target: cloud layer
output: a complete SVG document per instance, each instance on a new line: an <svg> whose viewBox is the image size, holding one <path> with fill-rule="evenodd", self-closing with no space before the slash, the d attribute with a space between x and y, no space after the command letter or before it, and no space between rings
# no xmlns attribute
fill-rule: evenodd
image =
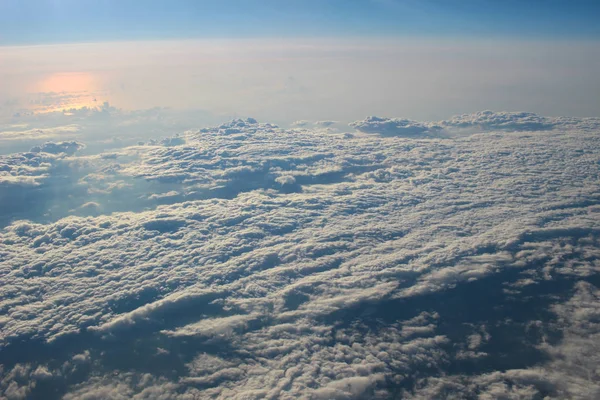
<svg viewBox="0 0 600 400"><path fill-rule="evenodd" d="M371 116L364 120L351 123L350 126L361 132L368 133L376 133L388 136L403 136L408 137L423 136L428 133L434 134L440 131L442 128L433 124L422 123L406 119L392 118L383 118Z"/></svg>
<svg viewBox="0 0 600 400"><path fill-rule="evenodd" d="M360 132L388 136L415 137L424 137L447 136L462 132L475 133L500 131L517 132L532 132L558 129L567 130L600 130L600 118L547 117L527 112L496 112L487 110L470 114L457 115L447 120L437 122L421 122L398 118L386 118L371 116L361 121L352 122L348 125ZM306 125L308 121L299 121L294 124L302 126Z"/></svg>
<svg viewBox="0 0 600 400"><path fill-rule="evenodd" d="M460 398L597 398L598 290L600 223L599 136L592 120L558 119L554 126L538 129L538 118L522 113L492 115L487 112L455 118L444 126L477 125L483 134L443 138L431 134L444 124L416 123L400 119L368 118L352 126L370 135L350 135L320 127L287 130L251 119L242 119L179 136L94 154L73 151L80 143L46 143L30 152L0 156L0 207L3 211L0 240L0 396L7 398L265 399Z"/></svg>

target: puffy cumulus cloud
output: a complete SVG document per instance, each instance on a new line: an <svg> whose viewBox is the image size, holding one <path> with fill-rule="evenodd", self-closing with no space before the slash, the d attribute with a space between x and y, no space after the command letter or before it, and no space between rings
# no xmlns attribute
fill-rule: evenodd
<svg viewBox="0 0 600 400"><path fill-rule="evenodd" d="M0 156L0 210L0 226L4 226L12 220L22 218L26 218L30 215L42 215L50 211L50 203L56 194L69 187L68 183L76 180L75 170L66 159L66 154L53 154L46 152L33 152Z"/></svg>
<svg viewBox="0 0 600 400"><path fill-rule="evenodd" d="M374 116L370 116L361 121L357 121L350 124L350 126L361 132L366 133L381 134L379 135L390 136L416 137L439 133L441 127L432 123L423 123L406 119L394 118L383 118Z"/></svg>
<svg viewBox="0 0 600 400"><path fill-rule="evenodd" d="M6 221L0 233L0 396L7 398L289 399L440 398L598 398L598 285L600 250L600 135L591 128L554 129L535 133L502 131L452 138L390 137L386 135L323 135L323 128L286 130L248 118L185 134L185 139L126 147L97 155L17 153L1 157L2 182L34 198L44 220L16 212L17 197L12 199L13 209L1 208ZM52 191L63 209L39 200Z"/></svg>
<svg viewBox="0 0 600 400"><path fill-rule="evenodd" d="M475 113L459 115L443 122L445 126L461 128L476 128L486 130L502 130L525 131L534 131L551 129L554 127L551 118L542 117L534 113L522 112L495 112L487 110Z"/></svg>
<svg viewBox="0 0 600 400"><path fill-rule="evenodd" d="M338 121L334 121L324 120L322 121L316 121L315 124L316 126L323 127L330 127L339 123Z"/></svg>
<svg viewBox="0 0 600 400"><path fill-rule="evenodd" d="M342 399L363 398L367 394L369 390L376 382L384 379L383 375L376 375L369 377L350 377L331 382L323 387L314 391L312 397L316 399ZM369 397L373 396L373 394L369 392Z"/></svg>
<svg viewBox="0 0 600 400"><path fill-rule="evenodd" d="M304 120L299 120L292 123L291 126L296 127L305 127L309 125L310 123L310 121Z"/></svg>
<svg viewBox="0 0 600 400"><path fill-rule="evenodd" d="M305 120L299 120L294 122L290 125L293 127L300 128L306 128L312 126L314 126L322 128L329 128L335 125L336 125L340 123L337 121L332 121L328 120L318 121L313 122Z"/></svg>
<svg viewBox="0 0 600 400"><path fill-rule="evenodd" d="M361 132L390 136L417 137L435 137L452 135L455 131L480 132L509 131L531 132L557 129L568 130L583 130L592 131L600 129L600 118L547 117L528 112L496 112L487 110L469 114L457 115L447 120L436 122L421 122L395 118L384 118L372 116L360 121L352 122L350 126ZM330 126L326 124L320 126Z"/></svg>
<svg viewBox="0 0 600 400"><path fill-rule="evenodd" d="M283 175L281 176L276 178L275 181L276 182L282 185L292 185L296 183L296 179L291 175Z"/></svg>
<svg viewBox="0 0 600 400"><path fill-rule="evenodd" d="M80 125L71 124L53 127L37 128L32 128L26 124L20 124L6 127L0 126L0 142L6 143L10 141L24 141L52 139L68 136L79 135L81 130Z"/></svg>
<svg viewBox="0 0 600 400"><path fill-rule="evenodd" d="M277 125L268 124L264 124L258 123L258 121L252 118L248 118L244 119L236 119L229 122L223 124L215 128L205 128L200 130L201 133L217 133L220 135L225 135L240 134L244 133L248 134L255 133L259 130L273 128L277 128Z"/></svg>
<svg viewBox="0 0 600 400"><path fill-rule="evenodd" d="M86 144L86 154L96 154L112 149L147 143L152 145L173 146L184 144L185 136L181 133L198 126L222 122L223 117L218 117L201 110L177 110L157 107L143 110L126 110L118 109L107 104L96 107L85 107L74 109L59 108L54 111L24 113L9 119L0 119L0 155L26 151L46 141L77 141Z"/></svg>
<svg viewBox="0 0 600 400"><path fill-rule="evenodd" d="M84 383L74 386L74 389L63 397L64 400L96 400L105 399L118 400L133 399L137 400L146 399L166 400L178 398L177 393L177 385L164 379L154 377L149 374L144 374L138 375L130 373L117 373L113 376L107 377L95 377ZM191 396L186 396L187 399L195 399Z"/></svg>
<svg viewBox="0 0 600 400"><path fill-rule="evenodd" d="M175 336L207 336L211 337L231 334L234 330L247 327L249 322L260 315L234 315L229 317L217 318L207 318L193 324L185 326L174 331L163 331L164 334Z"/></svg>
<svg viewBox="0 0 600 400"><path fill-rule="evenodd" d="M535 131L550 130L555 128L578 129L598 129L600 122L600 118L579 118L557 117L547 117L527 112L496 112L487 110L470 114L462 114L441 122L440 125L451 128L473 129L486 131L495 130L518 131Z"/></svg>
<svg viewBox="0 0 600 400"><path fill-rule="evenodd" d="M570 298L551 307L555 317L550 325L562 335L559 341L544 338L539 347L549 358L549 362L527 369L509 369L505 371L496 371L482 374L458 375L443 377L430 377L421 379L414 391L405 393L406 398L415 399L444 398L465 398L496 399L500 398L531 399L543 398L548 399L594 399L600 396L600 385L598 348L600 329L598 318L600 314L600 290L592 284L581 281L574 285L574 292ZM530 321L533 330L540 327L542 321Z"/></svg>
<svg viewBox="0 0 600 400"><path fill-rule="evenodd" d="M47 142L40 146L36 146L31 149L30 152L35 153L42 153L61 154L72 155L81 149L85 147L82 143L75 141L66 141L62 142Z"/></svg>
<svg viewBox="0 0 600 400"><path fill-rule="evenodd" d="M186 142L185 137L183 137L179 135L177 135L178 136L164 138L157 140L152 140L148 141L147 145L160 145L170 147L184 145Z"/></svg>

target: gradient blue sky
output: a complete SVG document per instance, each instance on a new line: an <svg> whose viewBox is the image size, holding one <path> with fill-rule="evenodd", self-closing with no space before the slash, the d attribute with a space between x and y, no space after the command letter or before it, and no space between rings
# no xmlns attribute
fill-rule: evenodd
<svg viewBox="0 0 600 400"><path fill-rule="evenodd" d="M600 38L600 1L596 0L337 0L153 0L142 1L122 0L1 0L0 5L0 44L8 45L17 44L60 43L118 40L220 37L261 37L284 36L306 37L327 36L389 36L403 35L436 36L442 35L467 36L546 38Z"/></svg>

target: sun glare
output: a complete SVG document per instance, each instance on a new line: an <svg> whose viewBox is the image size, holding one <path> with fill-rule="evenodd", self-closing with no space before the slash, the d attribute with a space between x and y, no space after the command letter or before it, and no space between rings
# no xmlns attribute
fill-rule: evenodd
<svg viewBox="0 0 600 400"><path fill-rule="evenodd" d="M99 89L97 79L93 74L86 72L66 72L64 73L55 73L45 77L36 85L35 92L43 92L47 93L51 92L55 93L68 92L92 92Z"/></svg>
<svg viewBox="0 0 600 400"><path fill-rule="evenodd" d="M34 84L30 89L30 93L35 94L35 96L30 103L33 107L35 112L41 113L65 111L75 109L81 109L85 107L94 108L106 100L103 95L100 99L101 87L100 79L92 73L86 72L60 72L45 76Z"/></svg>

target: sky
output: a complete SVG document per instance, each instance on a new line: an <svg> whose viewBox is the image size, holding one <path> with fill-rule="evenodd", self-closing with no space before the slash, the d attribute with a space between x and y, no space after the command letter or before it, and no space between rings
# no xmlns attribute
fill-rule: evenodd
<svg viewBox="0 0 600 400"><path fill-rule="evenodd" d="M410 35L433 36L449 35L466 37L479 36L493 36L543 38L567 37L591 39L600 37L600 28L597 23L600 7L597 1L589 0L562 1L558 0L499 1L487 0L301 0L280 1L276 0L177 0L173 1L151 0L145 2L108 0L5 0L0 5L0 44L11 45L19 44L93 42L112 40L152 40L169 38L226 37L289 37Z"/></svg>
<svg viewBox="0 0 600 400"><path fill-rule="evenodd" d="M457 114L488 109L499 111L529 111L548 115L595 116L600 106L600 83L596 78L600 65L600 53L596 42L500 39L401 38L354 38L250 38L112 42L2 47L0 53L4 62L0 67L0 115L9 120L30 113L46 113L85 107L96 107L106 101L115 107L130 110L166 107L178 110L197 110L224 121L231 117L251 117L286 125L298 120L336 119L348 123L369 115L396 116L428 120L445 119Z"/></svg>
<svg viewBox="0 0 600 400"><path fill-rule="evenodd" d="M0 118L102 105L106 101L116 108L131 110L165 107L214 115L215 120L225 121L228 117L253 117L285 125L295 121L331 118L347 122L378 114L431 120L450 118L453 114L490 109L500 111L524 110L550 115L595 116L600 106L600 85L595 77L600 64L600 5L594 1L518 1L312 0L138 1L6 0L0 3Z"/></svg>

